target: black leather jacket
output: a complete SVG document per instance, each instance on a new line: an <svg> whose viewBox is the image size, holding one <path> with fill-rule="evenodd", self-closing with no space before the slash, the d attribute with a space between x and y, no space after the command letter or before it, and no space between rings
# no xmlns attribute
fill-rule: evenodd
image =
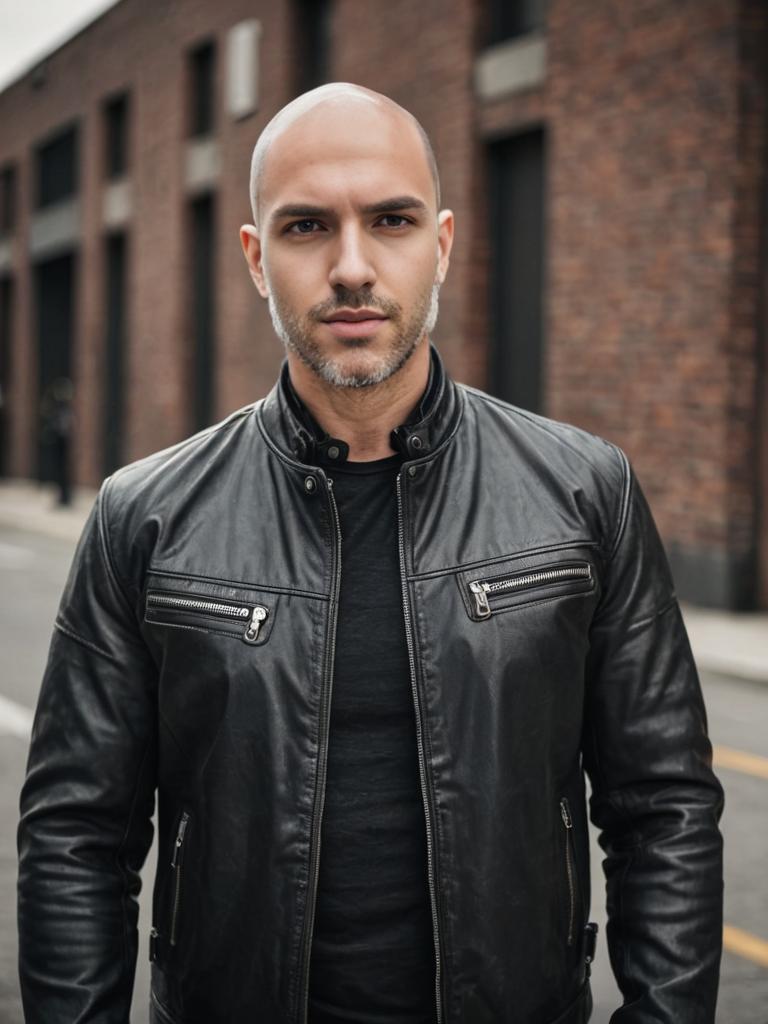
<svg viewBox="0 0 768 1024"><path fill-rule="evenodd" d="M436 994L440 1024L572 1024L589 1016L589 881L584 769L592 785L591 812L607 856L610 957L626 999L613 1024L713 1022L721 942L721 789L714 775L699 684L666 561L645 501L622 451L593 435L522 411L450 379L432 347L438 390L426 418L411 423L397 438L409 453L397 480L402 587L428 842L428 869L436 953ZM153 1022L169 1024L304 1024L325 773L340 573L340 533L332 489L322 468L301 458L303 433L279 379L268 396L189 440L120 470L104 483L81 540L58 614L33 730L19 833L20 972L27 1024L127 1024L135 965L138 876L152 838L154 794L157 786L159 857L153 900Z"/></svg>

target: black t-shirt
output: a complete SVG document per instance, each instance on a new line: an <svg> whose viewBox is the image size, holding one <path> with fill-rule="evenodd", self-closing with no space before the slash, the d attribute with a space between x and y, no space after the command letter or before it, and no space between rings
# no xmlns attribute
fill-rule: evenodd
<svg viewBox="0 0 768 1024"><path fill-rule="evenodd" d="M433 1024L435 1017L433 937L427 875L426 833L418 765L415 718L404 624L397 532L396 476L403 458L397 455L370 462L346 462L330 470L342 531L341 576L331 708L328 762L309 994L309 1024Z"/></svg>

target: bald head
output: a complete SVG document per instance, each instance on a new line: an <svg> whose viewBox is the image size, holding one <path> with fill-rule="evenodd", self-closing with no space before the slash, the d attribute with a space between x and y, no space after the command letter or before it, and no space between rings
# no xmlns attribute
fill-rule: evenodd
<svg viewBox="0 0 768 1024"><path fill-rule="evenodd" d="M290 145L291 139L314 129L326 137L334 123L347 124L352 118L362 129L374 133L381 130L383 124L392 135L412 134L418 139L419 147L434 186L436 209L440 209L440 187L437 165L429 138L418 120L409 112L388 97L358 85L339 82L321 86L301 95L281 109L266 126L259 137L252 155L250 178L250 198L255 226L259 227L266 169L271 148L282 139L286 145Z"/></svg>

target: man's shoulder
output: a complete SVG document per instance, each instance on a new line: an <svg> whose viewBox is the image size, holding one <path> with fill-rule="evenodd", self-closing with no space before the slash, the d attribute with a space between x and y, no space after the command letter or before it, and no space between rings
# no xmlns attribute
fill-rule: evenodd
<svg viewBox="0 0 768 1024"><path fill-rule="evenodd" d="M460 384L468 405L477 417L481 439L491 445L510 445L525 458L537 464L545 464L550 472L562 471L571 474L595 473L608 484L621 488L626 481L629 468L627 457L619 446L603 437L576 425L529 411L472 386Z"/></svg>
<svg viewBox="0 0 768 1024"><path fill-rule="evenodd" d="M612 549L620 530L630 490L631 468L625 453L615 444L580 427L531 412L471 387L461 384L466 400L465 415L470 446L477 446L482 457L478 464L493 477L485 486L496 502L517 501L521 495L550 507L560 506L569 513L575 513L589 535L595 537L606 550Z"/></svg>
<svg viewBox="0 0 768 1024"><path fill-rule="evenodd" d="M204 470L232 457L236 448L258 433L255 427L255 413L262 399L232 412L224 419L173 444L125 465L116 470L104 483L103 490L107 494L110 514L121 517L137 507L152 507L166 495L180 495L180 491L195 481Z"/></svg>

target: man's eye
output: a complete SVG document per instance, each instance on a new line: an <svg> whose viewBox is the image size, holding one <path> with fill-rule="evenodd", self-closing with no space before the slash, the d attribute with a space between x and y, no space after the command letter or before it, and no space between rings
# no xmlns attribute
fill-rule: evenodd
<svg viewBox="0 0 768 1024"><path fill-rule="evenodd" d="M288 226L287 232L299 234L309 234L314 233L314 227L319 224L316 220L310 219L303 219Z"/></svg>
<svg viewBox="0 0 768 1024"><path fill-rule="evenodd" d="M411 222L408 219L400 215L390 214L383 216L380 221L381 223L386 222L383 226L394 228L401 227ZM397 222L399 223L392 223Z"/></svg>

